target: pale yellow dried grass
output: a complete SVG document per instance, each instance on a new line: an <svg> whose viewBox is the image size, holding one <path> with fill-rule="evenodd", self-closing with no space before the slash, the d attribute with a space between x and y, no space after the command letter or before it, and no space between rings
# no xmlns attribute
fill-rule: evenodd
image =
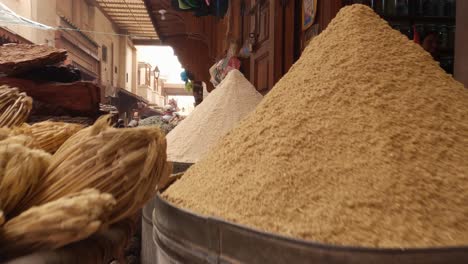
<svg viewBox="0 0 468 264"><path fill-rule="evenodd" d="M97 121L94 126L82 130L67 140L53 156L51 164L45 176L41 181L38 188L32 197L21 205L18 209L23 210L35 205L40 205L60 198L70 193L80 191L87 188L95 188L103 192L112 194L117 199L117 205L109 221L113 223L130 216L136 212L155 194L159 180L165 175L170 173L170 168L166 161L166 141L163 133L157 128L152 127L121 129L116 129L109 126L107 122L107 116Z"/></svg>
<svg viewBox="0 0 468 264"><path fill-rule="evenodd" d="M0 140L4 140L5 139L9 136L10 132L10 129L6 128L1 128L0 126Z"/></svg>
<svg viewBox="0 0 468 264"><path fill-rule="evenodd" d="M18 144L32 149L35 148L35 144L33 139L31 136L22 134L24 135L18 134L20 135L14 135L12 132L10 135L2 140L0 139L2 142L2 144Z"/></svg>
<svg viewBox="0 0 468 264"><path fill-rule="evenodd" d="M25 93L20 93L17 88L12 88L8 86L2 85L0 88L0 127L12 127L20 125L26 121L32 108L32 98L27 96Z"/></svg>
<svg viewBox="0 0 468 264"><path fill-rule="evenodd" d="M95 136L101 132L110 128L111 121L111 117L110 115L106 115L99 118L93 125L80 130L63 143L61 147L57 150L55 154L58 154L61 150L66 149L68 149L71 145L76 144L77 144L82 141L85 140L91 136Z"/></svg>
<svg viewBox="0 0 468 264"><path fill-rule="evenodd" d="M115 199L110 194L102 193L94 189L86 189L82 191L68 195L59 199L37 207L33 207L7 222L0 231L0 256L7 257L12 257L22 255L37 250L45 250L56 249L72 242L78 241L88 237L103 227L116 203Z"/></svg>
<svg viewBox="0 0 468 264"><path fill-rule="evenodd" d="M43 151L28 148L21 144L13 143L10 139L19 137L11 137L0 142L0 207L6 215L9 215L19 202L34 190L35 186L37 186L40 179L46 171L51 159L51 155Z"/></svg>
<svg viewBox="0 0 468 264"><path fill-rule="evenodd" d="M15 128L13 133L30 135L34 141L34 147L44 150L50 153L55 153L65 141L79 131L85 127L80 124L75 124L62 122L44 121L33 124L34 125L29 126L24 126L17 128Z"/></svg>

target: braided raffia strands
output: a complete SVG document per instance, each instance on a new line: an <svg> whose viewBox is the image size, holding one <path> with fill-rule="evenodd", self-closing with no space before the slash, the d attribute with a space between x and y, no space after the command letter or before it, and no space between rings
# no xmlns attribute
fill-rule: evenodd
<svg viewBox="0 0 468 264"><path fill-rule="evenodd" d="M80 191L86 188L94 188L113 195L117 201L117 205L109 219L109 223L114 223L131 215L141 208L156 192L158 183L162 176L171 172L166 160L166 141L162 132L157 128L140 128L116 129L109 127L105 118L98 121L95 126L87 128L79 132L66 141L62 146L53 156L51 164L44 178L31 198L20 206L21 211L31 206L43 204L60 198L70 193Z"/></svg>
<svg viewBox="0 0 468 264"><path fill-rule="evenodd" d="M31 136L23 134L16 135L13 133L10 134L10 135L2 140L0 139L2 142L2 144L17 144L33 149L31 148L35 148L35 144L33 139Z"/></svg>
<svg viewBox="0 0 468 264"><path fill-rule="evenodd" d="M0 127L11 127L18 126L25 122L28 117L30 112L32 108L32 98L27 96L25 93L20 93L17 88L11 88L7 86L3 85L0 88Z"/></svg>
<svg viewBox="0 0 468 264"><path fill-rule="evenodd" d="M63 143L61 147L56 152L57 156L62 150L68 149L71 145L76 144L92 136L95 136L101 132L106 130L110 128L111 120L111 116L107 115L99 118L93 125L80 130Z"/></svg>
<svg viewBox="0 0 468 264"><path fill-rule="evenodd" d="M17 216L6 222L0 232L0 256L6 256L9 258L25 254L37 250L41 250L56 249L72 242L78 241L88 237L103 227L116 203L114 198L109 194L101 193L94 189L86 189L84 190L61 198L43 205L31 208Z"/></svg>
<svg viewBox="0 0 468 264"><path fill-rule="evenodd" d="M30 149L21 144L22 140L28 141L28 137L18 137L14 136L0 141L0 207L7 216L11 213L21 200L26 198L36 187L46 171L50 163L51 155L41 150ZM17 142L13 139L19 139Z"/></svg>
<svg viewBox="0 0 468 264"><path fill-rule="evenodd" d="M31 128L31 126L26 123L22 123L24 124L7 129L9 132L7 138L4 139L4 142L15 143L17 143L25 146L31 148L36 148L36 146Z"/></svg>
<svg viewBox="0 0 468 264"><path fill-rule="evenodd" d="M5 139L9 136L11 131L9 130L11 129L4 128L0 128L0 141Z"/></svg>
<svg viewBox="0 0 468 264"><path fill-rule="evenodd" d="M75 124L62 122L44 121L33 124L34 125L29 126L25 125L14 129L13 133L30 135L34 141L34 147L40 149L44 150L52 154L56 152L65 141L79 131L85 127L79 124Z"/></svg>

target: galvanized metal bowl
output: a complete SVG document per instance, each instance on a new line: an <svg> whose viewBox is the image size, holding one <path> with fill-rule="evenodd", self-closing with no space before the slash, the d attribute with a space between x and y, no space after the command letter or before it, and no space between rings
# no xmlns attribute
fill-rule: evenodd
<svg viewBox="0 0 468 264"><path fill-rule="evenodd" d="M400 248L390 249L339 246L323 244L291 238L275 234L267 233L220 219L202 216L176 207L163 199L159 195L154 199L153 224L153 238L156 249L156 263L274 263L281 263L294 264L298 263L359 264L462 264L468 263L468 247L405 249Z"/></svg>
<svg viewBox="0 0 468 264"><path fill-rule="evenodd" d="M159 263L154 260L156 257L156 252L152 238L152 222L151 217L157 197L155 197L148 202L143 208L142 213L142 243L141 260L142 264L148 264ZM184 173L193 163L180 163L174 162L173 164L172 162L173 170L169 180L165 184L167 185L163 188L166 188L175 181L183 175Z"/></svg>

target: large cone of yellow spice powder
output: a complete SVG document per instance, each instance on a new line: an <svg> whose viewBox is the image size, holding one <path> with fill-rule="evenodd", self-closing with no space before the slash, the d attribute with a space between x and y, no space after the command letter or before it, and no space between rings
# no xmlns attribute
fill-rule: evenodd
<svg viewBox="0 0 468 264"><path fill-rule="evenodd" d="M195 165L177 182L165 192L164 197L175 205L203 214L216 216L257 229L293 237L330 244L392 248L409 247L438 247L468 245L468 90L443 71L427 52L391 27L368 7L361 5L354 5L341 10L325 31L312 41L297 62L264 99L253 113L236 128L204 159Z"/></svg>

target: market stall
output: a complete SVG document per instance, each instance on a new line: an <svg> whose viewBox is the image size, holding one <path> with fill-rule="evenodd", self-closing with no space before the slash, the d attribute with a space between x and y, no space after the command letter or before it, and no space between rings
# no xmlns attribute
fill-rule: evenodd
<svg viewBox="0 0 468 264"><path fill-rule="evenodd" d="M352 5L341 10L324 31L310 42L297 62L266 96L256 109L154 201L153 222L156 259L164 264L174 261L200 263L238 262L259 263L458 263L467 262L465 183L467 167L467 112L468 90L444 70L421 46L394 29L370 8L363 5Z"/></svg>
<svg viewBox="0 0 468 264"><path fill-rule="evenodd" d="M463 264L468 262L468 95L464 75L466 20L453 17L467 6L457 1L305 1L166 1L144 0L146 6L163 44L172 44L185 69L181 76L187 88L179 93L196 95L196 109L184 119L179 116L175 99L158 108L126 89L118 89L112 99L114 107L101 104L99 86L81 81L79 69L62 65L67 51L43 46L0 45L0 109L0 263L94 263L125 262L128 251L135 250L135 233L141 232L141 263L274 263L407 264ZM117 113L121 119L114 128L105 112ZM211 93L205 98L202 91L203 82Z"/></svg>

